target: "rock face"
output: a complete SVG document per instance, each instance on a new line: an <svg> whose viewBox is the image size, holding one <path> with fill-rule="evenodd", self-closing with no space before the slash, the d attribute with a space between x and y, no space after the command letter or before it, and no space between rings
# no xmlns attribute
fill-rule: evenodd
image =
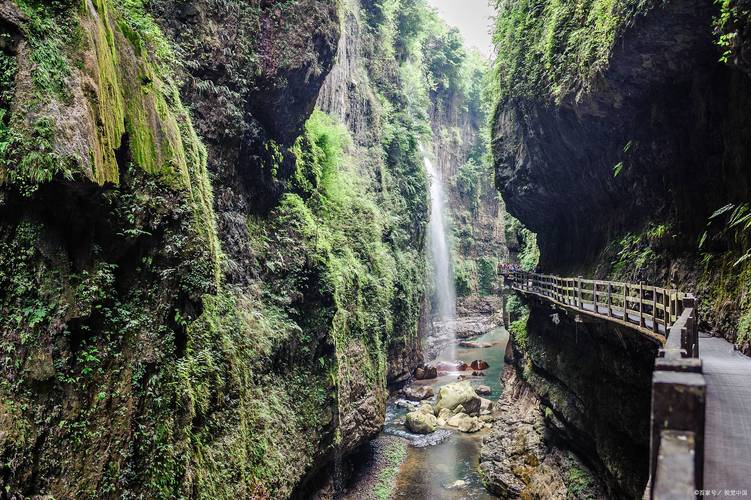
<svg viewBox="0 0 751 500"><path fill-rule="evenodd" d="M380 27L364 25L360 6L327 0L217 2L210 0L27 2L0 1L0 335L17 362L0 366L6 384L0 387L4 494L12 496L188 498L285 498L305 489L305 483L339 454L348 452L381 430L388 384L409 376L420 360L420 333L427 321L422 280L426 188L416 142L383 137L380 130L398 130L397 138L414 136L417 126L403 116L375 111L379 84L388 88L388 106L398 109L403 98L393 48L376 45L372 36ZM342 36L358 68L346 78L363 83L347 97L364 105L342 122L313 109L334 67ZM320 176L323 161L329 167L327 181L348 182L336 200ZM377 57L385 74L372 79L365 72L368 56ZM321 200L332 201L337 210L321 210ZM335 116L345 108L320 105ZM363 138L358 122L372 133Z"/></svg>
<svg viewBox="0 0 751 500"><path fill-rule="evenodd" d="M534 390L525 384L513 368L504 372L504 392L499 404L500 410L497 415L497 423L493 425L491 433L484 438L480 459L479 471L488 490L503 499L527 498L559 499L580 498L606 498L605 489L593 474L574 453L548 444L546 437L549 433L543 408Z"/></svg>
<svg viewBox="0 0 751 500"><path fill-rule="evenodd" d="M731 234L723 233L728 215L707 226L711 213L729 203L740 204L751 198L751 174L749 169L751 129L746 122L751 108L751 79L747 70L748 17L744 2L728 2L722 6L701 0L684 2L616 2L601 20L612 28L603 33L591 24L597 15L572 17L571 6L544 7L531 16L529 25L516 24L512 19L525 19L524 5L508 3L498 15L507 18L499 60L507 74L501 83L503 94L493 120L493 150L497 184L511 213L536 233L541 251L541 267L556 274L610 277L637 282L667 284L699 293L705 330L720 333L751 353L748 294L737 275L748 275L747 263L732 265L748 248L735 243ZM727 33L722 42L715 33L715 19L724 19L719 31ZM557 40L544 48L535 41L544 39ZM696 246L706 229L707 237L701 251ZM594 45L603 50L585 52ZM532 49L539 57L526 57ZM736 297L732 306L725 298ZM573 57L587 64L574 64Z"/></svg>
<svg viewBox="0 0 751 500"><path fill-rule="evenodd" d="M498 406L506 416L494 424L494 434L499 439L528 440L523 449L537 449L535 467L544 461L541 457L550 449L561 448L572 451L586 462L606 489L609 497L640 497L647 481L649 460L649 426L651 395L651 374L657 347L656 342L629 331L621 331L609 324L593 322L576 323L573 318L560 313L558 325L550 320L548 304L531 302L525 338L513 345L513 363L504 370L518 387L508 387L504 381L504 394ZM515 471L512 462L489 458L483 467L487 475L513 476L522 483L529 484L529 478ZM514 409L519 403L528 415L538 415L515 422L512 436L505 433L510 421L514 422ZM545 415L544 427L539 418L540 411ZM488 443L487 447L497 449L499 441L495 445ZM536 442L544 436L544 445ZM515 483L510 477L504 482ZM522 403L515 401L522 396Z"/></svg>

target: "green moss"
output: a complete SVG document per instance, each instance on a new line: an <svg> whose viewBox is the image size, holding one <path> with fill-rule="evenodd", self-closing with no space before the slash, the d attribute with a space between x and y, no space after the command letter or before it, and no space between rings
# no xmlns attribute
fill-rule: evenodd
<svg viewBox="0 0 751 500"><path fill-rule="evenodd" d="M540 96L544 98L560 99L569 92L587 88L597 75L605 69L618 38L637 17L652 8L657 2L649 0L582 0L572 1L550 0L518 0L501 5L497 16L494 39L497 50L496 67L497 92L501 99L516 96Z"/></svg>
<svg viewBox="0 0 751 500"><path fill-rule="evenodd" d="M400 467L404 460L407 452L405 442L398 440L388 441L384 451L386 461L386 465L381 469L378 472L374 494L377 499L384 500L391 498L391 493L394 487L394 484L399 472Z"/></svg>

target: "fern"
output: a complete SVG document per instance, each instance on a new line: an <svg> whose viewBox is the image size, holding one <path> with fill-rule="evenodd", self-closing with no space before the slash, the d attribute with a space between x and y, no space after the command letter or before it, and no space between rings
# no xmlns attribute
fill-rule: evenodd
<svg viewBox="0 0 751 500"><path fill-rule="evenodd" d="M623 162L618 162L613 168L613 173L614 177L617 177L622 171L624 166Z"/></svg>

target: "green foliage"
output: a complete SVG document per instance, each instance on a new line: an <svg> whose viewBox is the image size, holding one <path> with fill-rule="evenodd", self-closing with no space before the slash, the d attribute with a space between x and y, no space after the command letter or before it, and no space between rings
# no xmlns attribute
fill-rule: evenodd
<svg viewBox="0 0 751 500"><path fill-rule="evenodd" d="M1 415L15 415L1 452L14 481L38 454L31 451L40 432L49 432L39 456L50 457L47 443L62 444L54 464L74 497L288 497L295 483L331 445L337 412L363 388L381 404L386 398L386 353L416 343L424 274L421 247L427 216L426 180L417 146L428 130L426 116L415 111L429 101L416 99L411 110L403 106L413 89L399 82L397 67L414 73L410 86L427 96L419 45L420 18L396 20L392 1L383 13L394 31L409 33L402 49L383 47L395 57L373 64L373 92L378 94L372 154L383 168L347 156L352 144L343 126L316 110L293 148L298 168L279 204L267 215L249 217L251 284L241 292L221 282L218 270L221 254L217 237L204 149L178 94L174 73L177 58L141 0L93 0L96 17L78 2L22 2L35 17L24 36L38 36L31 49L50 54L46 66L34 69L35 92L48 91L63 110L73 75L84 70L106 90L92 99L100 150L113 154L92 162L93 174L53 155L66 130L45 116L24 125L25 117L0 114L0 143L5 179L2 196L30 182L22 213L0 228L0 329L3 357L10 374L0 386ZM1 98L12 95L13 60L0 58ZM128 131L131 162L124 166L111 163L123 132ZM76 459L90 449L118 449L98 466ZM50 192L60 201L60 215L47 213L41 195ZM97 60L83 66L81 56L96 48ZM76 221L69 235L55 217ZM76 187L108 184L105 190L86 189L82 198ZM148 2L148 9L158 9L164 2ZM30 389L47 386L43 397ZM411 60L397 65L396 56Z"/></svg>
<svg viewBox="0 0 751 500"><path fill-rule="evenodd" d="M496 290L497 278L498 280L497 272L498 260L493 257L483 256L478 261L478 272L479 290L482 295L490 295Z"/></svg>
<svg viewBox="0 0 751 500"><path fill-rule="evenodd" d="M704 246L711 231L713 241L723 239L731 241L738 251L740 255L735 262L733 266L737 266L751 258L751 206L748 202L736 204L728 204L716 210L709 218L707 225L707 229L700 238L699 245L699 249Z"/></svg>
<svg viewBox="0 0 751 500"><path fill-rule="evenodd" d="M39 118L29 132L24 134L13 128L0 126L0 184L7 182L16 185L24 195L29 196L34 193L40 184L50 182L57 176L71 180L75 161L71 158L63 158L54 152L54 132L52 119L46 118Z"/></svg>
<svg viewBox="0 0 751 500"><path fill-rule="evenodd" d="M461 196L467 203L473 215L478 213L481 203L481 196L484 192L484 188L489 181L490 175L490 168L488 163L477 164L474 159L470 158L467 163L461 166L456 175L450 180Z"/></svg>
<svg viewBox="0 0 751 500"><path fill-rule="evenodd" d="M623 162L618 162L613 168L613 175L614 177L618 177L622 171L624 166Z"/></svg>
<svg viewBox="0 0 751 500"><path fill-rule="evenodd" d="M386 465L379 470L374 493L377 500L385 500L389 499L399 472L400 467L406 456L406 444L400 440L389 441L384 452L386 456Z"/></svg>
<svg viewBox="0 0 751 500"><path fill-rule="evenodd" d="M294 183L296 188L306 195L310 195L317 190L327 199L336 199L341 200L347 194L341 191L343 187L339 182L340 178L337 174L337 169L343 162L344 149L351 144L351 139L345 127L323 112L316 109L306 123L304 134L298 138L293 149L297 162L297 167L294 177Z"/></svg>
<svg viewBox="0 0 751 500"><path fill-rule="evenodd" d="M657 224L651 221L645 227L641 233L628 233L610 247L615 257L611 264L611 276L617 279L622 279L628 281L634 280L640 273L655 265L659 258L659 254L655 251L655 247L663 240L669 236L672 229L669 223Z"/></svg>
<svg viewBox="0 0 751 500"><path fill-rule="evenodd" d="M593 489L595 485L595 480L589 472L577 465L572 465L568 470L565 480L568 494L570 497L580 499L593 500L597 498L593 493Z"/></svg>
<svg viewBox="0 0 751 500"><path fill-rule="evenodd" d="M509 330L513 337L516 346L522 350L526 350L528 334L527 325L529 317L529 313L527 312L516 320L511 323Z"/></svg>
<svg viewBox="0 0 751 500"><path fill-rule="evenodd" d="M534 271L539 263L540 251L537 242L537 235L524 227L521 231L523 245L518 257L521 268L526 271Z"/></svg>
<svg viewBox="0 0 751 500"><path fill-rule="evenodd" d="M511 96L539 96L559 99L572 90L586 89L595 76L605 69L618 38L637 17L652 8L657 2L650 0L582 0L570 1L548 0L520 0L500 4L495 28L494 39L497 51L495 67L497 86L496 93L502 99Z"/></svg>
<svg viewBox="0 0 751 500"><path fill-rule="evenodd" d="M518 240L520 249L517 257L519 264L524 271L534 271L539 262L540 252L537 242L537 238L536 234L532 232L521 224L522 223L506 212L504 222L504 229L507 241L512 240Z"/></svg>
<svg viewBox="0 0 751 500"><path fill-rule="evenodd" d="M699 312L702 317L710 317L715 318L717 328L735 333L735 345L747 347L751 339L751 261L745 261L736 264L738 257L737 253L733 251L727 251L723 253L711 254L713 258L704 262L704 268L701 273L697 286L697 293L702 299L699 303Z"/></svg>
<svg viewBox="0 0 751 500"><path fill-rule="evenodd" d="M454 271L454 283L457 296L468 296L478 291L478 271L476 262L471 259L461 259L454 256L452 260L455 262Z"/></svg>
<svg viewBox="0 0 751 500"><path fill-rule="evenodd" d="M425 60L428 78L428 84L431 91L441 94L445 94L452 90L463 90L462 85L464 81L462 73L462 66L466 55L462 37L457 28L452 28L445 31L436 31L429 34L423 49L425 54Z"/></svg>
<svg viewBox="0 0 751 500"><path fill-rule="evenodd" d="M67 54L80 47L82 39L80 27L76 21L77 15L75 3L56 0L51 2L35 0L15 0L18 6L28 19L22 26L22 30L31 50L30 59L32 66L32 79L35 85L35 98L40 100L47 99L51 96L66 99L70 98L65 79L71 74L71 63Z"/></svg>
<svg viewBox="0 0 751 500"><path fill-rule="evenodd" d="M6 112L9 110L11 101L15 90L15 79L17 71L17 62L15 57L5 49L0 49L0 110ZM7 47L13 42L9 33L0 33L0 47ZM4 120L0 116L0 124Z"/></svg>
<svg viewBox="0 0 751 500"><path fill-rule="evenodd" d="M526 307L516 295L511 295L505 302L505 308L508 313L511 323L523 317L528 311Z"/></svg>
<svg viewBox="0 0 751 500"><path fill-rule="evenodd" d="M743 31L751 19L751 12L746 3L738 0L715 0L715 4L719 7L720 11L714 21L715 29L715 33L717 37L716 42L722 51L720 61L724 63L735 63L740 56L739 49L743 44L737 42L739 38L743 36Z"/></svg>

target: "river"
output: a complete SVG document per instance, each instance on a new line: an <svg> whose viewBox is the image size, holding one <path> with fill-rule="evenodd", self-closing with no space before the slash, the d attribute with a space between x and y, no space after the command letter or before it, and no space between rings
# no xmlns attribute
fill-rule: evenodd
<svg viewBox="0 0 751 500"><path fill-rule="evenodd" d="M446 499L451 500L482 500L495 498L486 491L481 482L477 469L482 441L489 429L469 434L446 427L426 436L409 433L405 428L403 422L407 410L399 405L399 399L395 397L389 401L384 431L371 445L371 454L382 454L387 445L397 444L406 452L397 469L386 479L374 477L384 473L378 469L384 465L371 457L363 457L360 471L355 473L348 486L346 498L390 498L408 500ZM469 377L471 385L486 385L491 388L492 394L486 397L494 402L498 400L502 390L501 379L508 333L502 326L473 340L479 344L490 344L490 347L474 347L448 346L444 349L455 353L457 359L469 363L474 360L483 359L489 364L482 377ZM457 381L458 373L451 373L432 380L413 380L412 387L431 385L437 394L439 386ZM365 491L380 481L379 493L375 494ZM438 445L425 443L447 436ZM463 487L451 488L458 481L464 481Z"/></svg>

